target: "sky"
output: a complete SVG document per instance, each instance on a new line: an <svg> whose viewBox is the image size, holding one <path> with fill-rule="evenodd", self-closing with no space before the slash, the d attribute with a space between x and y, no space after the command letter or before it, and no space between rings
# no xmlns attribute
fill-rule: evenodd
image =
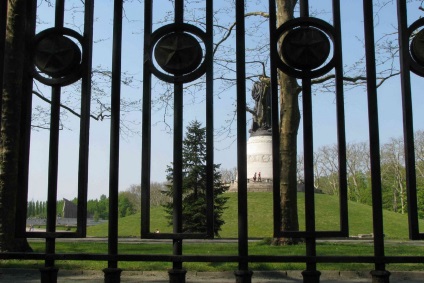
<svg viewBox="0 0 424 283"><path fill-rule="evenodd" d="M125 5L125 12L123 42L123 70L133 76L134 82L131 87L122 86L122 98L133 100L141 100L143 95L141 86L143 54L143 3L134 1ZM99 198L101 194L108 195L109 185L109 137L110 120L100 121L91 120L88 195L89 199ZM58 199L65 198L72 199L77 196L79 119L68 113L63 119L66 127L60 134ZM141 110L135 109L121 118L131 122L133 133L123 132L120 143L120 163L119 190L126 190L131 184L140 184L141 176L141 134ZM152 160L151 181L164 182L166 166L172 162L172 135L167 125L172 123L172 109L160 108L158 103L152 109ZM399 77L395 77L384 84L378 91L380 132L382 144L392 137L400 137L402 133L402 120L400 82ZM346 70L364 55L361 39L363 32L362 9L360 1L342 1L343 59ZM48 140L48 131L33 129L31 136L30 170L29 181L29 200L45 200L47 196ZM314 129L314 144L315 148L336 143L335 104L334 94L322 92L318 88L314 88L313 105ZM94 69L100 65L108 69L111 65L112 15L113 0L96 1L95 10L96 22L94 26L95 40L93 58ZM368 118L366 100L366 93L363 88L345 91L346 135L348 142L360 142L368 140ZM234 103L236 90L233 86L228 88L215 81L215 128L227 125L226 120L231 119L234 112ZM237 145L234 137L216 136L215 141L215 163L221 164L222 168L230 169L236 166L236 155ZM202 91L184 95L184 120L186 124L195 119L203 122L205 105ZM381 10L376 18L376 39L384 33L392 33L396 25L396 9L394 5L389 5ZM424 102L424 98L420 93L424 85L423 79L413 75L413 97L415 129L423 129L424 115L420 109ZM154 29L160 26L159 22L167 17L172 10L171 1L160 0L154 2ZM318 12L318 17L331 22L331 1L327 0L309 1L312 6L311 11ZM247 25L257 30L252 34L247 34L247 47L266 38L266 30L258 26L257 20L248 19ZM38 16L43 20L37 31L51 27L53 9L41 5ZM409 22L417 19L424 13L418 9L420 0L409 6ZM260 1L251 1L245 10L249 11L265 10L266 6ZM73 101L74 88L65 88L63 97L64 101ZM153 96L158 97L165 90L155 78ZM66 22L78 22L81 15L67 12ZM222 16L222 25L232 23L231 15ZM218 1L216 8L223 8L233 1ZM302 147L302 126L298 137L300 152ZM37 84L45 95L49 96L49 90ZM43 103L34 98L34 107ZM73 1L68 1L67 7L69 12ZM250 90L246 95L251 106ZM82 26L67 25L71 28L77 29ZM164 115L165 109L171 116ZM108 84L103 87L108 92ZM248 90L252 82L248 81ZM235 121L232 128L234 133Z"/></svg>

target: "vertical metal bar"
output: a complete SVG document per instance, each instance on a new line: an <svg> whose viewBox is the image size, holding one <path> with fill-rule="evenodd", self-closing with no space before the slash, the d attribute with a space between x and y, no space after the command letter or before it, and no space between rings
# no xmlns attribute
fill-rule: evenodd
<svg viewBox="0 0 424 283"><path fill-rule="evenodd" d="M379 131L378 126L378 111L377 96L375 54L373 11L373 2L371 1L363 0L364 14L365 45L366 53L366 64L367 86L368 105L369 127L371 166L372 200L373 208L374 255L377 257L383 257L385 253L384 248L383 222L381 184L380 151ZM376 262L375 265L375 269L381 271L385 271L385 264Z"/></svg>
<svg viewBox="0 0 424 283"><path fill-rule="evenodd" d="M144 13L144 53L143 76L143 101L142 124L142 150L141 183L141 189L142 193L141 198L141 235L142 237L150 233L150 188L151 154L151 74L149 66L150 54L150 41L152 30L152 0L145 0Z"/></svg>
<svg viewBox="0 0 424 283"><path fill-rule="evenodd" d="M109 202L108 251L109 255L116 255L118 252L118 196L119 174L119 146L120 124L120 116L121 78L122 37L122 26L123 4L123 0L114 0L113 41L112 70L111 101L111 123L110 146L110 160L109 183ZM114 260L110 260L108 263L108 268L117 268L118 263Z"/></svg>
<svg viewBox="0 0 424 283"><path fill-rule="evenodd" d="M343 63L342 52L341 29L340 0L333 0L333 20L336 34L334 40L334 54L335 62L336 99L337 117L338 151L339 175L339 194L340 216L340 229L343 236L349 237L348 212L347 176L346 147L345 120L344 101L343 78Z"/></svg>
<svg viewBox="0 0 424 283"><path fill-rule="evenodd" d="M278 96L278 72L276 64L279 55L276 47L278 39L276 36L276 26L277 22L276 17L276 5L275 0L269 0L269 13L270 47L270 60L271 92L271 96L272 142L272 155L273 177L273 224L274 222L273 230L274 238L279 234L281 225L281 213L280 190L280 154L279 150L280 146L279 133L279 118L278 103L279 105Z"/></svg>
<svg viewBox="0 0 424 283"><path fill-rule="evenodd" d="M173 197L173 233L181 233L183 225L182 212L182 206L183 166L182 144L183 140L183 85L177 82L174 86L174 154L173 152L174 157L173 162L174 162L173 173L173 188L174 192ZM184 13L184 0L175 0L175 22L179 24L183 23ZM173 255L182 255L182 239L173 239ZM173 270L182 270L182 262L173 262Z"/></svg>
<svg viewBox="0 0 424 283"><path fill-rule="evenodd" d="M55 27L63 27L64 19L65 1L66 0L56 0L55 7Z"/></svg>
<svg viewBox="0 0 424 283"><path fill-rule="evenodd" d="M56 217L57 213L56 209L57 195L58 165L59 143L60 112L60 107L61 87L57 86L52 87L51 112L50 130L49 163L47 209L46 232L56 232ZM64 0L57 0L55 10L55 27L63 27L64 17ZM55 238L46 238L46 253L55 253ZM45 263L46 267L54 267L54 260L46 260Z"/></svg>
<svg viewBox="0 0 424 283"><path fill-rule="evenodd" d="M303 17L308 17L309 15L309 1L307 0L300 0L300 16Z"/></svg>
<svg viewBox="0 0 424 283"><path fill-rule="evenodd" d="M183 155L182 153L183 149L182 145L183 137L183 89L182 84L174 84L174 124L173 167L173 233L181 233L183 224L182 213L182 204L183 168ZM182 255L182 239L174 239L173 244L174 250L173 248L174 255ZM173 269L182 269L182 262L173 262Z"/></svg>
<svg viewBox="0 0 424 283"><path fill-rule="evenodd" d="M305 216L306 230L310 236L306 238L306 252L307 256L316 256L315 219L315 203L314 188L313 151L313 127L312 106L311 79L304 79L302 80L303 124L304 162L305 190ZM316 263L307 262L307 270L316 270Z"/></svg>
<svg viewBox="0 0 424 283"><path fill-rule="evenodd" d="M246 151L247 147L246 130L246 85L245 81L246 77L245 64L245 20L244 18L245 0L236 0L236 21L237 25L236 36L236 62L237 84L237 149L238 181L238 247L240 259L239 264L239 271L248 271L248 263L247 259L248 253L248 230L247 207L247 155Z"/></svg>
<svg viewBox="0 0 424 283"><path fill-rule="evenodd" d="M207 67L206 76L206 167L207 165L206 174L206 182L207 186L206 191L207 213L207 235L213 238L214 234L214 186L215 182L214 177L214 134L213 105L214 107L213 90L213 0L206 0L206 36L207 40L206 43L207 54L205 59Z"/></svg>
<svg viewBox="0 0 424 283"><path fill-rule="evenodd" d="M407 22L407 6L405 2L397 0L399 35L398 33L399 39L401 78L402 98L403 120L404 142L406 173L406 181L408 201L409 234L409 238L412 240L420 239L419 231L418 216L416 179L415 164L414 139L412 107L409 61L409 36Z"/></svg>
<svg viewBox="0 0 424 283"><path fill-rule="evenodd" d="M312 103L311 78L302 79L303 124L304 164L305 192L305 218L306 230L309 236L306 239L306 254L308 257L312 257L316 256L315 219L315 207L313 161L314 156L313 151L313 126ZM309 1L303 0L300 3L300 17L309 17ZM316 263L308 261L306 264L307 268L307 272L316 272Z"/></svg>
<svg viewBox="0 0 424 283"><path fill-rule="evenodd" d="M80 237L86 237L87 211L87 197L88 175L89 145L90 112L91 92L92 55L93 35L93 24L94 4L94 0L85 0L85 7L84 32L84 42L83 51L84 57L82 61L83 70L81 86L81 109L79 151L78 189L77 232Z"/></svg>
<svg viewBox="0 0 424 283"><path fill-rule="evenodd" d="M61 92L60 87L52 87L51 112L50 133L49 143L50 141L49 151L48 183L47 212L46 231L49 232L56 232L56 211L57 191L58 169L59 134L60 106L60 100ZM46 253L55 253L55 238L48 238L46 241ZM46 260L46 267L50 267L54 266L54 260Z"/></svg>
<svg viewBox="0 0 424 283"><path fill-rule="evenodd" d="M49 154L48 192L47 211L47 232L55 232L56 216L56 201L57 189L58 167L59 136L60 118L60 100L61 92L59 87L55 87L52 89L51 110L50 133L49 143L50 141Z"/></svg>
<svg viewBox="0 0 424 283"><path fill-rule="evenodd" d="M175 21L177 24L182 23L183 23L184 13L184 0L175 0Z"/></svg>

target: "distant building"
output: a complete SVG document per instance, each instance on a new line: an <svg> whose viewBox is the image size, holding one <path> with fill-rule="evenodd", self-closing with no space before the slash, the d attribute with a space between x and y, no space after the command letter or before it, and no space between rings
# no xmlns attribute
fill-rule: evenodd
<svg viewBox="0 0 424 283"><path fill-rule="evenodd" d="M63 210L63 214L62 212L63 218L77 218L77 205L70 201L64 198L63 199L64 203Z"/></svg>

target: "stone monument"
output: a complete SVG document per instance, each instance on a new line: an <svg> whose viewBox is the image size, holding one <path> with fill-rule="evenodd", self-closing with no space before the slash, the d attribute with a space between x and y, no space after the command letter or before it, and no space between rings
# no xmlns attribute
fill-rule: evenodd
<svg viewBox="0 0 424 283"><path fill-rule="evenodd" d="M254 83L252 90L252 97L255 101L255 108L252 110L247 110L252 114L253 118L251 129L249 130L250 136L247 142L247 174L248 182L247 187L248 191L272 191L272 181L273 177L272 162L272 152L271 107L270 78L265 76L261 76L258 81ZM230 191L237 191L237 180L236 183L230 186Z"/></svg>

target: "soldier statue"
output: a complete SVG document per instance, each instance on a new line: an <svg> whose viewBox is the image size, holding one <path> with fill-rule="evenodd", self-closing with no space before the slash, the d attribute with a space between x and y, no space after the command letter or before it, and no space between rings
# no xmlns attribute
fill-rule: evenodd
<svg viewBox="0 0 424 283"><path fill-rule="evenodd" d="M270 78L266 76L260 76L258 81L254 83L252 90L252 97L255 101L255 107L253 111L250 112L253 114L253 121L252 126L250 132L252 135L257 134L271 134L271 103L270 82Z"/></svg>

